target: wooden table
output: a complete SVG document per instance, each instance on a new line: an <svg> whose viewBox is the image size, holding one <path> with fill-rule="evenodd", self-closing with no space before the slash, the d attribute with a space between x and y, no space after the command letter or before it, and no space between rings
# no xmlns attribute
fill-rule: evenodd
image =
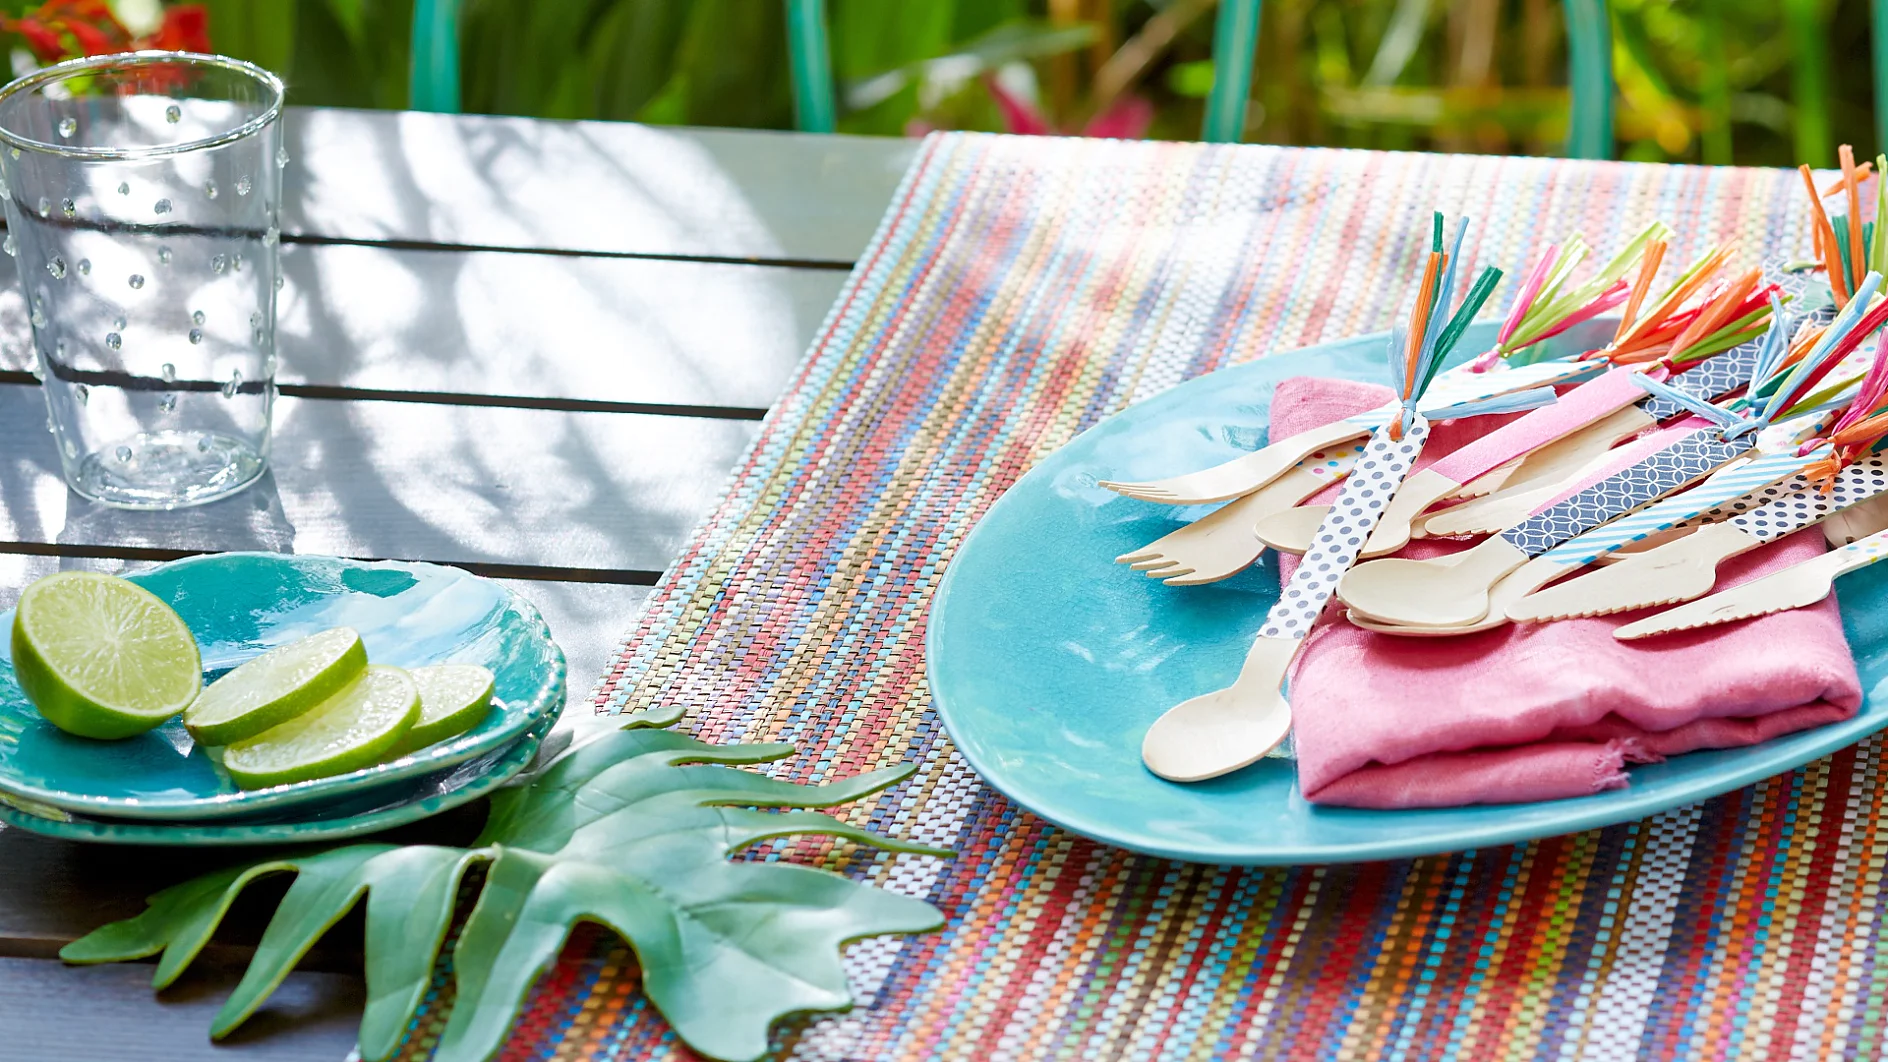
<svg viewBox="0 0 1888 1062"><path fill-rule="evenodd" d="M290 109L278 339L281 369L273 472L238 498L177 513L128 513L90 504L62 486L30 363L31 343L10 257L0 261L0 609L33 579L65 566L113 571L201 552L256 549L449 563L505 581L539 606L571 661L572 705L580 706L656 580L704 513L820 323L916 147L904 141L344 110ZM358 926L343 922L227 1051L207 1042L208 1020L235 982L266 905L256 903L205 971L154 997L146 964L67 969L54 958L59 946L104 922L137 912L146 894L188 876L191 856L178 850L76 845L0 827L0 1057L28 1062L169 1062L188 1059L339 1060L350 1054L359 1011ZM478 824L476 808L402 833L463 841Z"/></svg>

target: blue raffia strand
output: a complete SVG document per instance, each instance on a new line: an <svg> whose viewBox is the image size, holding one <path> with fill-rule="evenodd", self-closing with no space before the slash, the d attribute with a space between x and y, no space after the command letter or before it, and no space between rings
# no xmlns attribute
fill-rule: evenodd
<svg viewBox="0 0 1888 1062"><path fill-rule="evenodd" d="M1467 226L1467 218L1460 218L1457 224L1455 236L1445 261L1445 268L1438 271L1437 289L1429 319L1426 323L1422 346L1417 363L1419 367L1432 364L1431 356L1444 323L1444 311L1453 297L1454 283L1461 257L1461 249ZM1442 216L1439 211L1436 215L1437 234L1439 243Z"/></svg>
<svg viewBox="0 0 1888 1062"><path fill-rule="evenodd" d="M1755 422L1707 401L1690 392L1668 385L1642 372L1632 374L1632 382L1652 395L1669 400L1727 430L1727 438L1734 430L1740 432Z"/></svg>
<svg viewBox="0 0 1888 1062"><path fill-rule="evenodd" d="M1404 364L1398 353L1408 350L1398 342L1408 338L1393 331L1391 339L1392 376L1396 393L1402 396L1398 425L1408 424L1408 417L1415 415L1418 403L1465 330L1492 293L1502 274L1499 269L1488 267L1479 275L1461 304L1445 324L1440 324L1455 290L1457 277L1463 266L1460 259L1468 222L1466 217L1459 219L1450 251L1437 275L1428 320L1424 322L1423 340L1415 363L1413 376L1406 378ZM1432 254L1441 250L1444 222L1443 214L1437 212L1433 215Z"/></svg>
<svg viewBox="0 0 1888 1062"><path fill-rule="evenodd" d="M1858 287L1855 294L1812 349L1797 364L1784 371L1782 363L1788 352L1793 325L1783 317L1781 301L1771 296L1772 326L1766 333L1753 369L1746 396L1731 404L1731 408L1717 406L1643 374L1636 374L1633 381L1642 389L1670 400L1722 427L1724 439L1734 439L1768 427L1782 416L1794 417L1837 409L1853 401L1865 377L1845 382L1813 406L1804 407L1806 381L1832 358L1846 356L1844 340L1859 324L1883 277L1871 271ZM1739 416L1734 408L1758 408L1754 416Z"/></svg>
<svg viewBox="0 0 1888 1062"><path fill-rule="evenodd" d="M1554 388L1545 386L1489 398L1468 401L1429 411L1424 414L1431 422L1479 416L1503 414L1527 411L1551 404L1557 399Z"/></svg>
<svg viewBox="0 0 1888 1062"><path fill-rule="evenodd" d="M1399 325L1391 328L1389 336L1389 360L1391 367L1393 393L1402 395L1405 385L1405 360L1404 353L1407 348L1407 328Z"/></svg>
<svg viewBox="0 0 1888 1062"><path fill-rule="evenodd" d="M1882 274L1871 271L1864 278L1846 305L1812 350L1792 368L1769 398L1757 420L1766 425L1772 422L1777 414L1802 396L1796 393L1800 384L1821 367L1841 340L1858 325L1882 279ZM1766 381L1753 379L1750 390L1755 395Z"/></svg>

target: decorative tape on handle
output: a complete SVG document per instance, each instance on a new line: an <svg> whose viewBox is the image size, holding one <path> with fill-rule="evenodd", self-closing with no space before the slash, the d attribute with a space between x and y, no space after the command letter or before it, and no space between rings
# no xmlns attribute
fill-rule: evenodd
<svg viewBox="0 0 1888 1062"><path fill-rule="evenodd" d="M1726 520L1760 542L1768 542L1814 524L1829 516L1888 492L1888 459L1877 457L1853 464L1838 474L1828 495L1815 485L1800 477L1785 484L1775 485L1760 493L1763 502Z"/></svg>
<svg viewBox="0 0 1888 1062"><path fill-rule="evenodd" d="M1705 474L1750 450L1749 440L1724 442L1714 430L1702 429L1681 438L1664 449L1508 529L1499 535L1529 557L1538 556L1553 548Z"/></svg>
<svg viewBox="0 0 1888 1062"><path fill-rule="evenodd" d="M1674 375L1665 381L1668 386L1708 402L1713 401L1736 390L1747 383L1759 357L1763 340L1759 338L1706 359L1702 364ZM1655 420L1663 421L1691 411L1674 399L1652 395L1640 407Z"/></svg>
<svg viewBox="0 0 1888 1062"><path fill-rule="evenodd" d="M1468 366L1459 366L1441 374L1426 393L1419 407L1424 414L1464 403L1542 386L1553 386L1584 381L1598 375L1610 367L1603 362L1544 361L1526 365L1501 368L1479 373L1471 372ZM1395 402L1345 418L1345 423L1372 428L1388 423L1399 406Z"/></svg>
<svg viewBox="0 0 1888 1062"><path fill-rule="evenodd" d="M1573 565L1585 565L1608 553L1668 529L1692 517L1791 476L1828 454L1826 446L1803 456L1792 453L1771 454L1722 473L1680 495L1656 503L1588 531L1542 554L1542 558Z"/></svg>
<svg viewBox="0 0 1888 1062"><path fill-rule="evenodd" d="M1756 365L1766 338L1760 334L1757 338L1708 358L1701 363L1674 375L1666 381L1669 386L1706 401L1714 401L1747 384ZM1681 403L1662 397L1651 397L1640 407L1657 421L1667 420L1689 412ZM1834 317L1834 307L1824 306L1811 312L1804 320L1815 325L1827 324Z"/></svg>
<svg viewBox="0 0 1888 1062"><path fill-rule="evenodd" d="M1858 540L1834 551L1828 556L1841 558L1836 562L1838 575L1878 561L1888 556L1888 530Z"/></svg>
<svg viewBox="0 0 1888 1062"><path fill-rule="evenodd" d="M1260 638L1305 638L1333 593L1339 580L1355 561L1388 504L1409 473L1430 430L1428 421L1418 414L1404 427L1400 440L1392 440L1386 425L1372 436L1337 496L1328 515L1314 534L1312 543L1269 613Z"/></svg>

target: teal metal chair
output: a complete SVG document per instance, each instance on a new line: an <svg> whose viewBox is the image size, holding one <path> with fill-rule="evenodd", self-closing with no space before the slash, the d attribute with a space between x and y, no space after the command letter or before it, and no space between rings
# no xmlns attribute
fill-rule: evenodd
<svg viewBox="0 0 1888 1062"><path fill-rule="evenodd" d="M1568 26L1572 107L1567 155L1577 158L1610 158L1613 144L1612 75L1610 25L1605 0L1563 0ZM1243 138L1260 24L1261 0L1221 0L1214 32L1215 81L1209 93L1201 139L1211 142L1236 142ZM797 128L809 132L833 132L837 121L836 89L832 72L825 0L785 0L791 76ZM462 0L415 0L409 102L413 109L456 113L459 109L459 17ZM1879 42L1888 2L1875 0ZM1878 92L1888 84L1877 63Z"/></svg>
<svg viewBox="0 0 1888 1062"><path fill-rule="evenodd" d="M1563 0L1568 26L1572 102L1568 157L1596 159L1611 158L1613 146L1613 89L1610 24L1605 0ZM1248 108L1259 28L1262 0L1220 0L1213 45L1215 80L1208 97L1201 139L1208 142L1237 142L1242 139ZM798 128L811 132L832 132L837 124L824 0L787 0L790 57ZM1888 6L1888 0L1875 0L1878 13Z"/></svg>
<svg viewBox="0 0 1888 1062"><path fill-rule="evenodd" d="M409 107L414 110L459 114L461 107L460 82L460 11L463 0L414 0L412 35L410 48Z"/></svg>

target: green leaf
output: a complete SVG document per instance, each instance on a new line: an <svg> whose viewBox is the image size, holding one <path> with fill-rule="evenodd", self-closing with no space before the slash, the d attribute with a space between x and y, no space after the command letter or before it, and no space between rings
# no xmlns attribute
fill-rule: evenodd
<svg viewBox="0 0 1888 1062"><path fill-rule="evenodd" d="M210 38L218 53L248 60L287 78L291 75L297 0L205 0Z"/></svg>
<svg viewBox="0 0 1888 1062"><path fill-rule="evenodd" d="M157 893L140 916L101 928L63 949L68 962L119 961L164 952L154 983L167 986L195 958L244 886L268 874L295 873L240 983L212 1023L212 1037L225 1036L253 1014L322 935L366 896L366 1006L360 1039L362 1057L374 1061L392 1056L426 994L465 873L474 863L490 863L452 955L457 988L435 1062L477 1062L497 1052L531 987L562 950L575 924L591 920L616 930L638 954L648 997L694 1050L719 1059L753 1059L766 1052L768 1026L789 1012L841 1010L851 1004L840 956L843 944L862 937L937 929L943 917L927 902L889 893L821 869L776 862L730 862L728 856L763 839L821 834L897 852L949 856L947 851L884 837L812 810L859 799L910 776L909 765L881 770L821 786L800 785L732 767L781 759L793 751L786 745L712 746L669 731L630 727L575 748L529 782L496 795L486 827L472 848L362 844L262 860L218 871Z"/></svg>

